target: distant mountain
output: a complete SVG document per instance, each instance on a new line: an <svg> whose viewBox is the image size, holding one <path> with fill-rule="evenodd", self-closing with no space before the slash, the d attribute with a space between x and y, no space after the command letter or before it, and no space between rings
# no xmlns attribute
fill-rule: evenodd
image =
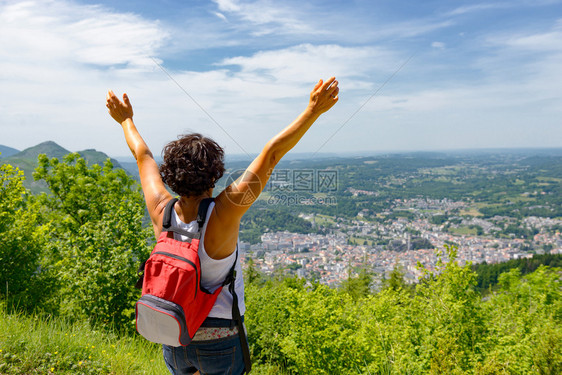
<svg viewBox="0 0 562 375"><path fill-rule="evenodd" d="M128 172L134 179L140 182L140 178L138 170L138 167L136 162L127 162L121 161L120 164L124 170Z"/></svg>
<svg viewBox="0 0 562 375"><path fill-rule="evenodd" d="M19 152L19 150L7 146L1 145L0 146L0 158L3 158L8 157L15 154Z"/></svg>
<svg viewBox="0 0 562 375"><path fill-rule="evenodd" d="M52 141L47 141L26 149L22 151L17 154L13 155L13 158L24 159L34 159L36 160L39 154L46 154L50 158L55 157L60 159L70 152Z"/></svg>
<svg viewBox="0 0 562 375"><path fill-rule="evenodd" d="M26 179L23 184L33 192L47 191L44 183L34 181L32 176L33 172L38 166L38 155L45 154L50 158L56 158L61 159L71 152L52 141L47 141L11 155L11 156L0 159L0 164L10 164L24 171ZM77 152L86 160L89 165L97 164L102 165L110 157L106 154L92 149ZM114 167L124 169L117 160L111 158Z"/></svg>
<svg viewBox="0 0 562 375"><path fill-rule="evenodd" d="M95 149L88 149L83 151L78 151L79 154L85 159L87 163L91 165L96 164L103 165L108 158L109 158L115 168L119 168L127 170L116 160L110 157L106 154L100 151L96 151Z"/></svg>

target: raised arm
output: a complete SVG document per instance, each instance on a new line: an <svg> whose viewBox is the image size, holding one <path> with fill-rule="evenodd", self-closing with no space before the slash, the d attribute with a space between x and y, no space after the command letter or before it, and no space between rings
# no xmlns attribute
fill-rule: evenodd
<svg viewBox="0 0 562 375"><path fill-rule="evenodd" d="M122 126L126 141L131 151L137 162L142 187L149 214L151 218L156 236L160 231L161 217L166 202L171 198L171 194L167 191L160 175L157 163L156 163L150 150L138 131L133 121L133 110L127 94L123 94L123 101L119 100L111 90L107 93L106 105L112 118Z"/></svg>
<svg viewBox="0 0 562 375"><path fill-rule="evenodd" d="M258 156L238 179L224 190L216 199L216 210L217 218L223 223L239 223L242 216L254 202L264 189L273 169L283 156L295 146L319 116L329 110L338 100L339 87L334 76L324 82L320 79L311 92L308 106L294 121L269 141Z"/></svg>

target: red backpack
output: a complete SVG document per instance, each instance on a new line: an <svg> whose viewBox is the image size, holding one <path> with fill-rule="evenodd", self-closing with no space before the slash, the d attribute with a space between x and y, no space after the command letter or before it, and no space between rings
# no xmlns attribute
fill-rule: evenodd
<svg viewBox="0 0 562 375"><path fill-rule="evenodd" d="M204 199L199 206L197 221L199 226L198 231L193 233L177 228L171 228L171 217L174 204L179 199L173 198L167 205L164 212L162 231L155 247L147 261L141 267L144 271L142 282L142 295L136 304L136 328L139 333L150 341L171 346L185 346L189 344L195 333L207 317L224 285L231 283L234 285L234 264L224 283L212 294L201 287L201 268L198 250L201 237L201 233L211 199ZM189 237L188 241L183 242L174 239L172 231Z"/></svg>

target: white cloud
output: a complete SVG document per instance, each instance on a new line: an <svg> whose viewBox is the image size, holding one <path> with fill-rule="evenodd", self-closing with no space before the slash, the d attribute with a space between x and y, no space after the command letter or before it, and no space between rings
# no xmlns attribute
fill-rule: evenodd
<svg viewBox="0 0 562 375"><path fill-rule="evenodd" d="M463 6L458 7L450 11L445 14L447 16L456 16L471 13L494 9L501 9L508 8L516 6L516 2L514 1L512 2L486 3L474 4Z"/></svg>
<svg viewBox="0 0 562 375"><path fill-rule="evenodd" d="M224 59L218 66L238 66L243 74L268 78L273 82L289 82L296 83L307 82L322 77L335 76L358 88L365 87L365 82L368 82L367 88L371 85L370 80L360 81L375 71L381 71L386 72L393 67L396 57L392 52L382 48L370 47L345 47L337 45L319 45L303 44L297 46L275 50L259 52L251 56L242 56Z"/></svg>
<svg viewBox="0 0 562 375"><path fill-rule="evenodd" d="M103 103L106 90L119 82L127 81L132 84L141 78L142 74L155 68L151 57L166 40L168 34L156 23L132 14L114 13L100 6L88 6L66 1L27 1L23 2L5 2L0 5L0 95L3 99L2 118L0 124L1 144L9 144L19 148L27 147L49 139L57 140L70 149L91 148L94 143L101 149L108 143L107 135L99 130L107 123Z"/></svg>
<svg viewBox="0 0 562 375"><path fill-rule="evenodd" d="M558 20L558 22L548 31L540 33L535 33L527 35L509 35L501 37L494 41L495 43L502 44L511 48L533 52L562 52L562 20Z"/></svg>
<svg viewBox="0 0 562 375"><path fill-rule="evenodd" d="M326 6L325 2L280 1L264 0L243 1L235 0L213 0L220 11L231 15L239 20L235 25L236 30L246 32L253 36L262 38L267 37L278 45L279 39L289 39L296 38L301 44L303 40L312 40L322 43L350 43L354 45L361 43L371 43L391 38L411 38L430 33L452 26L454 22L448 19L444 20L425 16L415 17L405 20L388 21L383 15L373 17L367 15L372 12L373 6L369 3L363 8L357 4L350 5L344 4Z"/></svg>
<svg viewBox="0 0 562 375"><path fill-rule="evenodd" d="M486 2L460 6L452 10L445 13L445 16L456 16L485 11L518 8L526 8L548 6L560 3L560 0L510 0L512 1Z"/></svg>
<svg viewBox="0 0 562 375"><path fill-rule="evenodd" d="M476 66L485 71L494 79L509 82L523 83L527 93L522 93L523 96L536 99L546 97L559 96L559 88L562 83L562 21L559 21L538 33L535 29L531 32L503 33L489 36L486 41L492 52L477 60Z"/></svg>
<svg viewBox="0 0 562 375"><path fill-rule="evenodd" d="M445 47L445 43L441 42L438 42L436 41L431 43L431 47L438 49L444 49Z"/></svg>
<svg viewBox="0 0 562 375"><path fill-rule="evenodd" d="M239 5L237 0L213 0L218 6L221 11L230 12L239 12L241 9L240 5Z"/></svg>
<svg viewBox="0 0 562 375"><path fill-rule="evenodd" d="M448 20L440 21L442 20L424 19L418 20L414 19L406 22L397 22L387 25L383 25L374 31L369 30L365 31L368 35L372 33L372 37L376 39L399 38L409 38L416 37L450 27L456 24L452 21Z"/></svg>
<svg viewBox="0 0 562 375"><path fill-rule="evenodd" d="M0 55L5 58L23 60L23 58L50 62L65 61L106 66L121 64L136 66L152 64L148 57L153 55L166 39L168 35L159 27L157 22L148 21L133 14L120 14L112 13L99 6L87 6L65 1L28 1L4 4L0 9Z"/></svg>
<svg viewBox="0 0 562 375"><path fill-rule="evenodd" d="M213 14L222 20L227 22L228 20L225 15L219 12L213 12Z"/></svg>
<svg viewBox="0 0 562 375"><path fill-rule="evenodd" d="M286 3L282 2L274 2L266 0L258 0L250 2L242 2L235 0L213 0L217 5L220 11L231 14L238 17L242 22L238 23L238 27L246 30L255 36L291 34L322 34L325 32L320 28L316 28L309 20L305 20L304 14L301 12L302 6L298 7L292 7Z"/></svg>

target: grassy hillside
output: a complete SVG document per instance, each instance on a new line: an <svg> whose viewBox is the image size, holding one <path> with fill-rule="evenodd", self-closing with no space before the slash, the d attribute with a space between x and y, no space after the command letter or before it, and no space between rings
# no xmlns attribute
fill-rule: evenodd
<svg viewBox="0 0 562 375"><path fill-rule="evenodd" d="M109 158L115 167L124 169L117 160L111 158L106 154L102 152L98 151L94 149L89 149L77 152L87 161L88 164L97 164L102 165Z"/></svg>
<svg viewBox="0 0 562 375"><path fill-rule="evenodd" d="M37 159L39 154L45 154L50 157L62 158L62 157L70 152L64 148L52 141L47 141L41 143L37 145L26 149L13 156L16 158L25 159Z"/></svg>
<svg viewBox="0 0 562 375"><path fill-rule="evenodd" d="M101 375L105 374L120 375L161 375L169 373L164 363L160 345L152 344L139 336L131 337L119 337L104 330L94 330L86 323L72 324L58 318L46 318L10 313L2 306L0 310L0 374L82 374ZM255 364L251 374L262 375L282 375L287 372L273 365Z"/></svg>
<svg viewBox="0 0 562 375"><path fill-rule="evenodd" d="M0 373L7 374L121 374L166 374L167 370L163 361L160 347L140 338L125 338L91 329L86 323L78 324L71 324L63 320L7 313L4 307L0 313Z"/></svg>

